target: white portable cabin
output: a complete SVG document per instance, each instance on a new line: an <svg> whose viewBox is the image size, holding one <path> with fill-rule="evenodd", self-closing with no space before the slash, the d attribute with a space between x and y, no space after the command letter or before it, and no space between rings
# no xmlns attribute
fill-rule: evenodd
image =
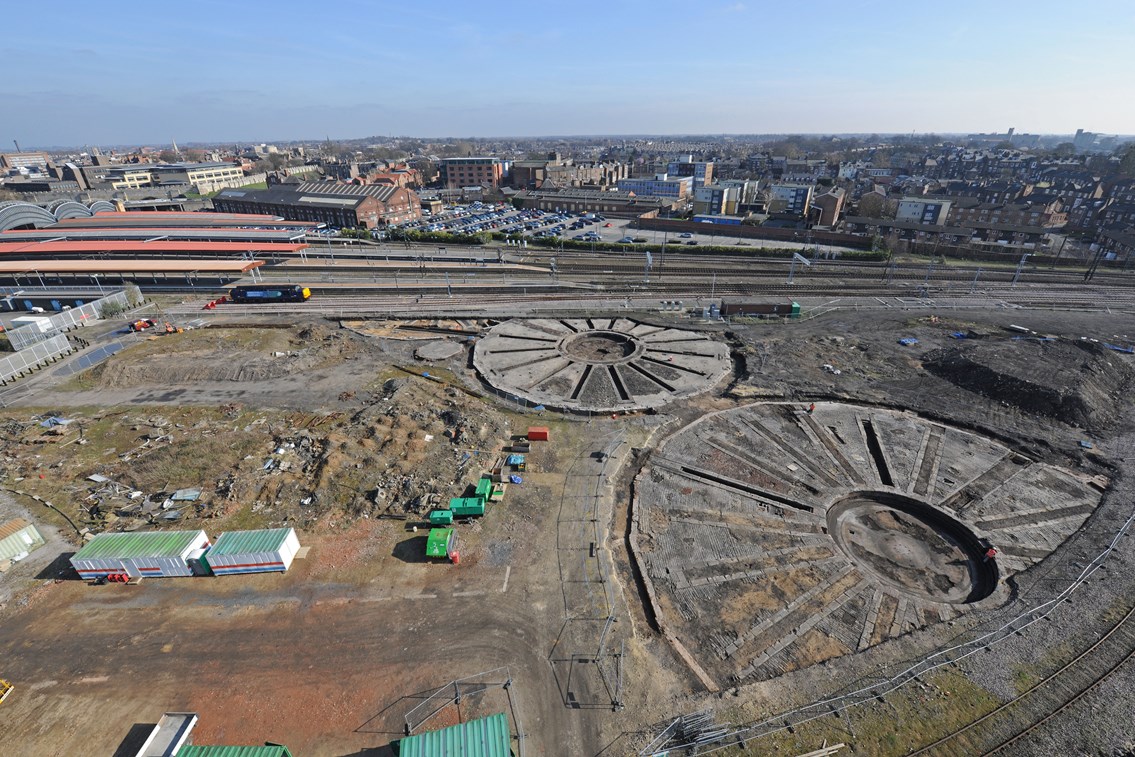
<svg viewBox="0 0 1135 757"><path fill-rule="evenodd" d="M286 572L300 548L297 536L293 527L244 531L223 532L202 558L214 575L264 572Z"/></svg>
<svg viewBox="0 0 1135 757"><path fill-rule="evenodd" d="M204 531L186 531L107 533L97 535L71 558L71 563L83 579L96 578L115 573L125 573L132 577L180 577L193 575L188 561L191 554L207 547L210 541Z"/></svg>
<svg viewBox="0 0 1135 757"><path fill-rule="evenodd" d="M44 540L34 525L25 520L18 518L0 525L0 561L9 561L16 562L28 556L30 552L44 544Z"/></svg>
<svg viewBox="0 0 1135 757"><path fill-rule="evenodd" d="M178 752L190 739L191 734L198 721L198 714L188 712L166 712L154 727L148 737L134 757L174 757Z"/></svg>

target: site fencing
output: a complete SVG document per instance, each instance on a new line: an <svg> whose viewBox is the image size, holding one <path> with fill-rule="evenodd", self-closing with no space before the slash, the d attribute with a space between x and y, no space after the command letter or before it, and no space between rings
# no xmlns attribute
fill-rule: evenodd
<svg viewBox="0 0 1135 757"><path fill-rule="evenodd" d="M27 348L0 359L0 384L6 385L11 381L27 374L36 369L56 360L63 355L69 354L77 349L65 335L58 335L41 341Z"/></svg>
<svg viewBox="0 0 1135 757"><path fill-rule="evenodd" d="M7 332L7 336L14 350L21 351L35 344L52 338L63 332L87 325L104 317L104 313L108 311L120 312L126 310L131 306L125 291L119 291L107 295L93 302L59 312L45 319L45 323L22 326Z"/></svg>
<svg viewBox="0 0 1135 757"><path fill-rule="evenodd" d="M454 680L436 690L404 715L404 731L407 736L414 734L440 713L450 707L460 707L463 699L497 689L505 691L511 712L517 746L517 757L525 757L526 735L521 720L519 698L516 693L513 676L508 666L503 666L463 678Z"/></svg>

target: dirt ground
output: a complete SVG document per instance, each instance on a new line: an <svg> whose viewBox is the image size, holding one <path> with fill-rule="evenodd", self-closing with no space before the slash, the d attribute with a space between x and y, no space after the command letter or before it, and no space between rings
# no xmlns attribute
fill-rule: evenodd
<svg viewBox="0 0 1135 757"><path fill-rule="evenodd" d="M212 328L140 343L75 378L38 377L35 396L2 411L0 520L25 512L44 528L49 544L0 576L0 675L18 686L0 713L0 741L8 754L114 754L139 724L152 723L165 711L198 711L197 743L286 743L296 755L388 754L385 745L402 733L402 716L428 692L460 677L507 665L514 679L526 755L629 754L641 747L658 723L708 704L701 688L668 642L653 631L624 548L630 478L660 439L705 412L762 397L847 400L903 407L989 432L1039 457L1090 470L1109 468L1095 448L1129 422L1132 357L1098 348L1013 339L1007 323L1068 337L1114 338L1115 323L1099 317L1008 314L926 317L839 312L805 324L734 326L729 333L739 373L723 395L706 396L650 417L574 419L523 413L483 394L465 355L431 365L413 357L422 340L317 321L278 328ZM147 580L138 586L88 586L67 570L66 556L80 544L76 529L203 528L213 537L226 529L292 525L311 552L285 575ZM577 556L587 561L589 532L566 524L562 503L606 479L613 487L598 498L600 526L611 526L597 547L611 549L603 591L612 591L615 626L606 647L623 649L622 709L616 709L587 668L567 682L555 651L573 612L563 582ZM523 477L481 521L460 526L461 565L424 562L424 531L411 529L437 500L459 496L498 458L512 435L535 423L552 426L552 443L534 449ZM778 707L776 682L731 694L725 714L745 719ZM1013 402L1025 379L1036 381L1057 400ZM776 744L786 755L820 746L801 741ZM606 469L593 454L610 443L617 451ZM200 489L196 501L170 501L175 490ZM1029 364L1067 365L1036 377ZM957 340L954 332L972 332L987 339ZM908 335L920 339L912 348L896 343ZM44 427L53 416L70 422Z"/></svg>

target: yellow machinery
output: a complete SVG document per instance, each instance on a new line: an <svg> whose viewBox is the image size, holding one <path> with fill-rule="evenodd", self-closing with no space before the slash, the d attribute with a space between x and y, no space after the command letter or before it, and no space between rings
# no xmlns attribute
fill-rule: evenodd
<svg viewBox="0 0 1135 757"><path fill-rule="evenodd" d="M2 703L14 689L14 686L7 681L0 679L0 703Z"/></svg>

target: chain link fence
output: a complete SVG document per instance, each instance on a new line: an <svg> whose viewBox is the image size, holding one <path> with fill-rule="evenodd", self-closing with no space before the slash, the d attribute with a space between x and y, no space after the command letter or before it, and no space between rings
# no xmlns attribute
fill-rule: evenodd
<svg viewBox="0 0 1135 757"><path fill-rule="evenodd" d="M56 360L61 356L72 353L76 348L65 335L60 334L43 340L27 348L0 359L0 384L7 385L10 381L19 378L36 369Z"/></svg>
<svg viewBox="0 0 1135 757"><path fill-rule="evenodd" d="M125 291L118 291L103 297L96 301L66 310L45 318L43 322L19 327L8 331L7 336L14 350L21 351L35 344L50 339L63 332L88 325L112 313L124 312L131 306Z"/></svg>

